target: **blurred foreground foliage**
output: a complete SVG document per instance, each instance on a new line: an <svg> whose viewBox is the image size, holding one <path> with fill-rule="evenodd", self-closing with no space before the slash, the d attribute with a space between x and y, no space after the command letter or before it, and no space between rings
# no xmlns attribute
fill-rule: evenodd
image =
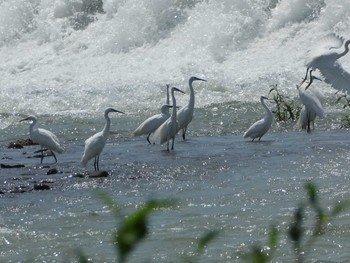
<svg viewBox="0 0 350 263"><path fill-rule="evenodd" d="M322 207L317 188L314 184L309 182L304 186L307 194L307 200L299 204L294 211L285 233L286 238L290 241L294 254L295 262L300 263L307 262L311 249L318 237L325 235L327 231L327 228L335 217L346 210L350 207L350 200L337 202L330 209ZM156 211L160 211L163 209L171 209L177 203L173 200L153 200L146 202L144 206L138 209L126 217L122 217L118 207L108 194L104 193L100 193L100 198L105 205L114 213L117 221L120 220L119 227L113 231L113 243L118 254L118 262L122 263L127 262L128 257L137 246L148 234L148 224L149 216ZM267 246L255 245L251 247L249 251L239 253L238 257L245 262L260 263L272 262L279 246L279 241L282 234L280 228L275 224L269 229ZM178 260L180 262L192 263L199 262L200 256L204 253L207 246L220 234L217 230L206 232L197 242L196 250ZM80 263L93 262L79 249L74 252L78 258ZM312 223L310 226L310 219Z"/></svg>

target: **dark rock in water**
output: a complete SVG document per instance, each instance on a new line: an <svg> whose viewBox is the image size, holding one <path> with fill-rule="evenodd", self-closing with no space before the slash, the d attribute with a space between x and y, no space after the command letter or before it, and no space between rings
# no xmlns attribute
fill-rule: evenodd
<svg viewBox="0 0 350 263"><path fill-rule="evenodd" d="M3 194L4 194L6 193L0 190L0 195Z"/></svg>
<svg viewBox="0 0 350 263"><path fill-rule="evenodd" d="M30 139L22 139L24 140L19 140L13 143L23 146L27 146L38 145L38 144L34 142Z"/></svg>
<svg viewBox="0 0 350 263"><path fill-rule="evenodd" d="M25 187L19 186L17 187L16 187L12 190L10 190L10 193L23 193L27 192L27 188Z"/></svg>
<svg viewBox="0 0 350 263"><path fill-rule="evenodd" d="M51 189L49 185L42 183L38 183L40 184L34 184L34 190L49 190Z"/></svg>
<svg viewBox="0 0 350 263"><path fill-rule="evenodd" d="M80 173L76 173L74 174L70 177L77 178L83 178L86 176L84 174Z"/></svg>
<svg viewBox="0 0 350 263"><path fill-rule="evenodd" d="M18 168L26 167L24 165L20 164L14 165L0 164L0 167L3 169Z"/></svg>
<svg viewBox="0 0 350 263"><path fill-rule="evenodd" d="M57 174L58 172L59 171L55 168L51 168L53 169L49 169L47 173L47 175Z"/></svg>
<svg viewBox="0 0 350 263"><path fill-rule="evenodd" d="M9 149L21 149L24 147L22 145L17 142L10 142L8 146L6 147Z"/></svg>
<svg viewBox="0 0 350 263"><path fill-rule="evenodd" d="M89 175L89 178L98 178L110 176L109 175L107 171L97 171L93 172L93 173Z"/></svg>

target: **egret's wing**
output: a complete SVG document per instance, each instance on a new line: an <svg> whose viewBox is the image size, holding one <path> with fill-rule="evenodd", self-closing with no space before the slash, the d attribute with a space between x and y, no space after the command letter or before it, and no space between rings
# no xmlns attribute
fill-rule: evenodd
<svg viewBox="0 0 350 263"><path fill-rule="evenodd" d="M56 135L49 131L48 130L39 128L33 134L34 138L32 139L37 142L43 146L48 148L56 152L61 153L65 150L60 146L60 145L59 141Z"/></svg>
<svg viewBox="0 0 350 263"><path fill-rule="evenodd" d="M350 74L346 71L343 68L339 62L335 61L333 65L329 67L326 67L318 68L324 78L324 81L329 84L330 84L336 89L345 93L346 92L350 94Z"/></svg>
<svg viewBox="0 0 350 263"><path fill-rule="evenodd" d="M309 67L317 68L317 65L314 64L316 59L321 56L334 52L334 51L342 46L344 42L344 38L333 33L331 33L320 39L320 41L309 50L307 51L305 64Z"/></svg>
<svg viewBox="0 0 350 263"><path fill-rule="evenodd" d="M151 139L154 143L155 142L162 144L165 142L166 142L167 138L168 130L168 126L171 121L171 119L169 118L159 126L155 131L151 137Z"/></svg>
<svg viewBox="0 0 350 263"><path fill-rule="evenodd" d="M149 134L153 132L164 122L169 118L169 116L162 114L158 114L151 117L150 117L140 124L138 128L136 128L134 132L133 131L134 136L139 136L143 134Z"/></svg>
<svg viewBox="0 0 350 263"><path fill-rule="evenodd" d="M262 119L258 121L251 125L248 129L244 134L243 137L246 138L253 136L254 136L259 133L264 126L264 119Z"/></svg>

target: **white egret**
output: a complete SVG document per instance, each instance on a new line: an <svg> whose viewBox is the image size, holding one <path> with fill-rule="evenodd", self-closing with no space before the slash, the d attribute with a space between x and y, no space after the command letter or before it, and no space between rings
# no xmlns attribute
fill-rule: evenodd
<svg viewBox="0 0 350 263"><path fill-rule="evenodd" d="M324 78L325 82L332 85L336 89L340 91L350 93L350 75L347 71L343 69L342 65L338 61L338 59L346 55L349 50L350 40L347 40L344 45L344 50L341 48L344 42L344 38L334 34L328 34L325 38L321 40L318 46L312 50L308 51L308 56L307 67L311 67L313 69L318 69L321 73Z"/></svg>
<svg viewBox="0 0 350 263"><path fill-rule="evenodd" d="M163 123L170 117L169 107L173 107L169 105L169 90L170 86L168 83L166 86L167 89L166 104L161 106L161 113L159 114L154 115L150 117L143 122L133 131L133 135L136 136L140 136L146 134L148 135L146 139L150 145L151 143L149 139L151 134Z"/></svg>
<svg viewBox="0 0 350 263"><path fill-rule="evenodd" d="M167 151L169 151L169 143L172 138L172 151L174 148L174 143L176 135L178 131L178 126L176 110L176 101L174 93L176 91L183 93L185 93L179 89L175 88L177 87L172 87L171 89L172 103L173 110L172 111L171 117L166 120L154 133L153 138L158 141L159 141L160 144L167 142Z"/></svg>
<svg viewBox="0 0 350 263"><path fill-rule="evenodd" d="M51 151L56 163L57 163L57 159L54 152L61 153L65 150L61 147L61 146L59 141L56 135L49 131L45 129L39 128L34 130L34 126L37 122L37 118L33 116L30 116L21 120L20 121L20 122L30 120L28 121L32 121L29 128L30 139L34 142L39 144L41 147L41 152L42 154L41 159L41 163L43 162L44 154L43 155L44 148L43 150L44 147L50 150Z"/></svg>
<svg viewBox="0 0 350 263"><path fill-rule="evenodd" d="M314 79L318 79L319 80L318 78L312 75L312 71L308 68L306 72L306 76L309 70L309 72L310 78L309 82L306 82L306 80L307 76L298 87L298 84L297 87L299 94L300 99L303 105L304 110L301 111L300 116L298 121L301 126L306 128L308 133L312 132L311 131L310 127L311 121L313 124L316 117L317 116L321 118L322 118L324 114L324 110L319 98L318 97L315 93L307 89L312 85Z"/></svg>
<svg viewBox="0 0 350 263"><path fill-rule="evenodd" d="M177 114L178 126L178 130L182 130L182 135L184 141L187 129L188 124L192 121L193 117L194 108L195 100L194 90L192 85L193 81L206 81L206 80L192 76L189 80L190 97L189 102L188 104L180 109Z"/></svg>
<svg viewBox="0 0 350 263"><path fill-rule="evenodd" d="M99 158L102 151L106 143L109 134L110 126L111 121L108 115L110 112L114 112L123 113L123 112L116 110L112 108L107 108L104 113L105 123L105 125L102 131L97 133L89 138L85 141L85 146L83 155L81 161L82 167L86 167L87 163L90 159L94 158L94 167L95 171L99 171Z"/></svg>
<svg viewBox="0 0 350 263"><path fill-rule="evenodd" d="M264 96L260 96L260 101L265 110L265 114L264 118L256 122L252 125L250 127L244 134L243 137L246 138L251 138L253 142L256 138L260 138L258 139L260 142L261 137L269 130L272 124L273 120L273 115L271 111L266 105L264 101L269 99Z"/></svg>
<svg viewBox="0 0 350 263"><path fill-rule="evenodd" d="M140 136L144 134L147 134L147 140L150 145L151 143L149 139L150 135L162 124L170 117L169 108L169 107L173 107L168 105L163 105L161 108L161 113L159 114L154 115L150 117L143 122L133 131L133 135L136 136Z"/></svg>

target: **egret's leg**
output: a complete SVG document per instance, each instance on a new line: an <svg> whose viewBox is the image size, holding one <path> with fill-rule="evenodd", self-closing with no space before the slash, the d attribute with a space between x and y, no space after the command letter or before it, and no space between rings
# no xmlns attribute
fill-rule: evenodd
<svg viewBox="0 0 350 263"><path fill-rule="evenodd" d="M99 156L101 155L98 155L97 158L97 171L99 171Z"/></svg>
<svg viewBox="0 0 350 263"><path fill-rule="evenodd" d="M147 140L150 145L151 143L150 141L149 138L151 134L150 133L147 137Z"/></svg>
<svg viewBox="0 0 350 263"><path fill-rule="evenodd" d="M182 131L182 135L184 141L185 139L185 138L187 127L184 127Z"/></svg>
<svg viewBox="0 0 350 263"><path fill-rule="evenodd" d="M174 148L175 136L174 136L172 140L172 148L170 149L174 150Z"/></svg>
<svg viewBox="0 0 350 263"><path fill-rule="evenodd" d="M310 112L308 112L307 115L307 133L311 133L310 122Z"/></svg>
<svg viewBox="0 0 350 263"><path fill-rule="evenodd" d="M44 151L42 146L41 148L41 165L43 162L44 156L43 151Z"/></svg>
<svg viewBox="0 0 350 263"><path fill-rule="evenodd" d="M95 172L97 169L96 164L97 160L97 156L95 156L94 159L94 168Z"/></svg>
<svg viewBox="0 0 350 263"><path fill-rule="evenodd" d="M52 151L51 151L53 156L55 160L55 163L57 163L57 159L54 152Z"/></svg>

